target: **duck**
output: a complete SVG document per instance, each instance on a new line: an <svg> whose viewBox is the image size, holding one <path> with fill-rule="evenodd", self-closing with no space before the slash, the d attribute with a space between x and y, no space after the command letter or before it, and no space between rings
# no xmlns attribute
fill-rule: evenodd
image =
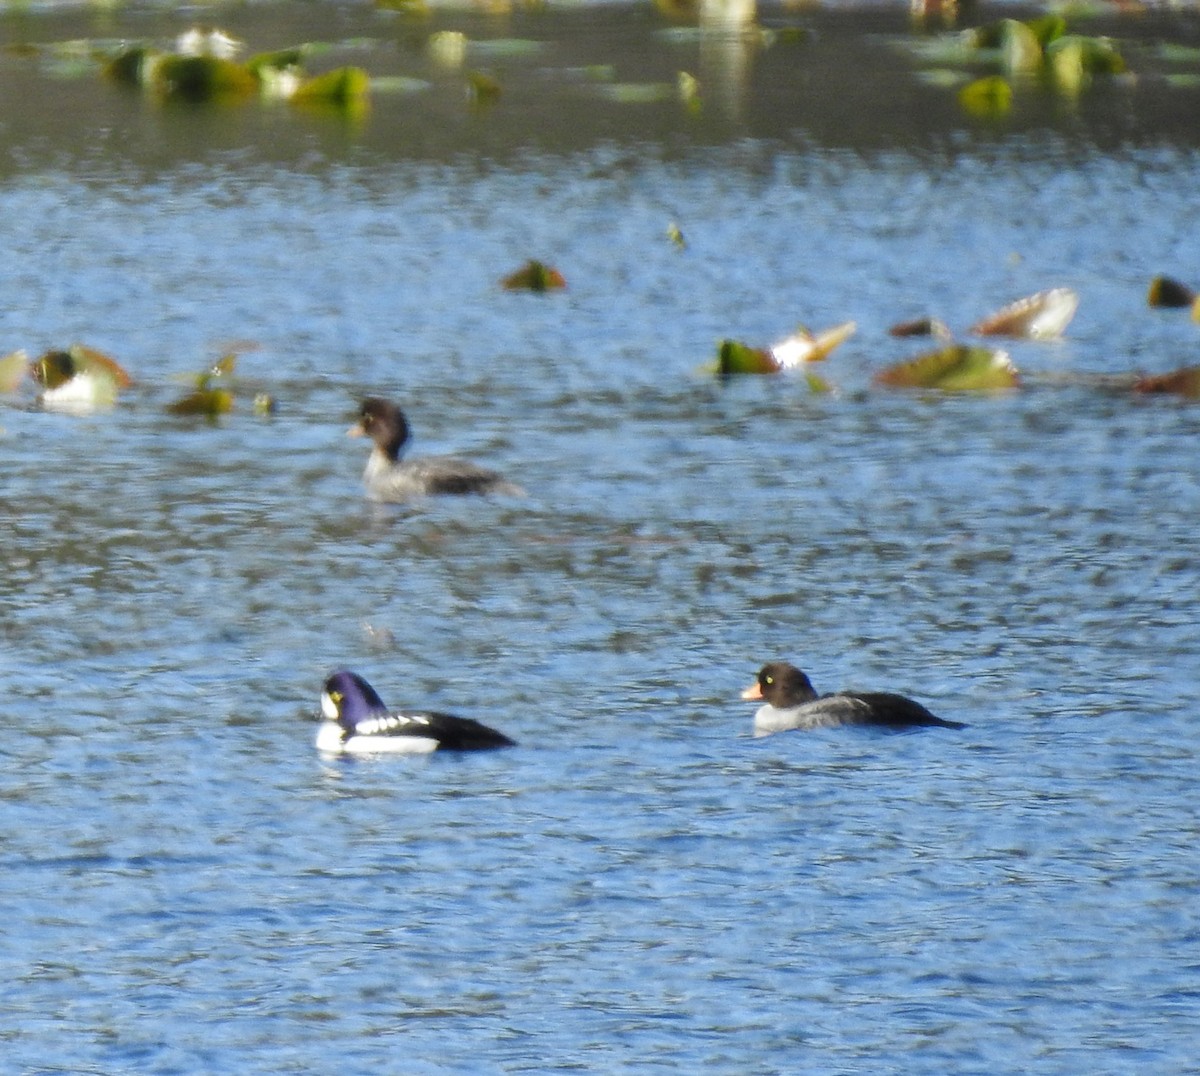
<svg viewBox="0 0 1200 1076"><path fill-rule="evenodd" d="M349 436L369 436L374 444L362 477L369 499L382 502L401 502L428 495L502 494L523 497L524 491L499 473L458 457L444 455L401 459L401 454L411 436L408 422L401 408L389 400L369 396L361 402L358 421L347 432Z"/></svg>
<svg viewBox="0 0 1200 1076"><path fill-rule="evenodd" d="M788 662L776 661L765 664L759 671L756 681L742 692L742 699L765 701L754 717L754 735L759 737L794 729L811 729L850 725L865 725L896 729L933 726L958 729L965 728L964 724L939 718L919 703L902 695L888 692L846 692L818 695L809 678L803 671Z"/></svg>
<svg viewBox="0 0 1200 1076"><path fill-rule="evenodd" d="M321 697L322 722L316 736L316 747L321 753L354 755L377 753L427 754L439 750L466 751L515 746L515 742L502 733L475 720L432 710L389 711L376 691L364 677L347 669L339 669L325 680Z"/></svg>

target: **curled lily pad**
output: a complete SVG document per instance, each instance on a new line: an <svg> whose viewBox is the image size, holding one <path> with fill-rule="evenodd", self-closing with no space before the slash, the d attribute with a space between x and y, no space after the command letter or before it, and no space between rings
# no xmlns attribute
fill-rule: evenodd
<svg viewBox="0 0 1200 1076"><path fill-rule="evenodd" d="M1013 93L1011 86L1002 76L994 75L975 80L969 83L959 91L958 98L963 108L971 114L983 118L994 118L1005 114L1011 109Z"/></svg>
<svg viewBox="0 0 1200 1076"><path fill-rule="evenodd" d="M1160 275L1153 278L1150 285L1148 295L1148 304L1152 307L1175 308L1182 308L1191 307L1196 300L1197 296L1195 291L1186 285L1172 278Z"/></svg>
<svg viewBox="0 0 1200 1076"><path fill-rule="evenodd" d="M1018 372L1006 352L976 346L950 345L909 361L894 365L875 375L876 383L892 387L933 388L948 391L973 391L1015 388L1019 383Z"/></svg>
<svg viewBox="0 0 1200 1076"><path fill-rule="evenodd" d="M19 387L29 367L28 354L23 350L18 350L0 358L0 392L13 392Z"/></svg>
<svg viewBox="0 0 1200 1076"><path fill-rule="evenodd" d="M781 366L768 349L754 348L731 339L725 339L719 344L716 371L721 377L742 374L771 374L779 372Z"/></svg>
<svg viewBox="0 0 1200 1076"><path fill-rule="evenodd" d="M1200 397L1200 367L1194 366L1182 368L1166 374L1140 377L1133 384L1134 391L1150 394L1175 394L1190 398Z"/></svg>
<svg viewBox="0 0 1200 1076"><path fill-rule="evenodd" d="M537 260L530 260L522 267L504 278L501 283L506 290L526 290L536 292L542 292L566 288L566 281L562 274L556 269Z"/></svg>
<svg viewBox="0 0 1200 1076"><path fill-rule="evenodd" d="M771 346L769 350L779 369L795 368L804 364L823 360L835 349L856 331L856 322L847 321L815 335L803 328L785 339Z"/></svg>
<svg viewBox="0 0 1200 1076"><path fill-rule="evenodd" d="M1032 74L1040 68L1043 59L1042 46L1035 33L1028 24L1014 19L1003 19L1002 24L1001 43L1000 47L1005 70L1015 74Z"/></svg>
<svg viewBox="0 0 1200 1076"><path fill-rule="evenodd" d="M213 365L194 377L194 389L167 406L168 413L175 415L198 415L213 418L232 410L234 403L233 392L227 386L236 366L236 355L231 353L223 356Z"/></svg>
<svg viewBox="0 0 1200 1076"><path fill-rule="evenodd" d="M234 399L232 392L224 387L196 389L167 406L168 413L180 416L196 415L214 418L233 409Z"/></svg>
<svg viewBox="0 0 1200 1076"><path fill-rule="evenodd" d="M687 241L677 222L673 221L668 224L666 235L668 239L677 249L684 250L687 246Z"/></svg>
<svg viewBox="0 0 1200 1076"><path fill-rule="evenodd" d="M891 336L900 337L933 336L942 339L949 340L952 335L947 325L938 318L927 316L891 325L888 331Z"/></svg>
<svg viewBox="0 0 1200 1076"><path fill-rule="evenodd" d="M970 331L979 335L998 335L1039 339L1046 339L1060 336L1074 316L1079 302L1078 294L1071 288L1054 288L1020 299L975 324Z"/></svg>
<svg viewBox="0 0 1200 1076"><path fill-rule="evenodd" d="M498 79L484 72L478 71L469 71L466 75L470 100L477 105L487 105L495 103L502 96L503 88Z"/></svg>
<svg viewBox="0 0 1200 1076"><path fill-rule="evenodd" d="M301 83L292 97L292 101L299 105L309 105L333 109L350 114L355 114L365 109L369 101L370 79L366 71L357 67L347 66L330 71Z"/></svg>

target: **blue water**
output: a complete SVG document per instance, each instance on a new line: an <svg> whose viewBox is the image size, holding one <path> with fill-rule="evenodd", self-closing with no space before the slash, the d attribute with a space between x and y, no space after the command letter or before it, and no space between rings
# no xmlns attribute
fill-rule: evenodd
<svg viewBox="0 0 1200 1076"><path fill-rule="evenodd" d="M6 700L0 783L0 1038L9 1072L776 1072L1193 1071L1197 1020L1197 563L1200 410L1185 401L1132 397L1108 377L1196 363L1200 338L1186 314L1148 310L1145 285L1159 271L1199 284L1197 148L1170 140L1112 146L1048 123L1042 132L941 138L883 150L736 136L716 146L600 140L557 153L427 156L321 143L302 167L217 148L124 163L67 148L10 173L0 186L4 350L87 342L116 356L138 381L113 410L78 417L39 410L28 387L2 402L0 680ZM1025 387L990 397L915 395L872 387L871 374L915 349L885 334L893 321L933 312L960 330L1006 301L1051 285L1077 288L1082 305L1063 342L1011 344ZM519 740L518 749L475 757L325 761L312 748L321 678L339 664L358 668L391 703L437 706L482 719ZM499 467L531 490L529 499L370 507L358 485L365 449L342 435L366 392L403 399L422 451L458 451ZM821 687L900 689L969 728L887 736L852 728L753 739L741 691L765 659L798 661ZM838 391L818 396L794 376L717 383L701 369L724 336L760 343L853 318L860 329L821 370ZM239 408L216 425L169 416L163 406L226 347L239 348ZM555 263L569 280L561 295L504 293L497 281L530 256ZM258 390L278 400L273 418L250 411ZM157 112L134 117L153 143Z"/></svg>

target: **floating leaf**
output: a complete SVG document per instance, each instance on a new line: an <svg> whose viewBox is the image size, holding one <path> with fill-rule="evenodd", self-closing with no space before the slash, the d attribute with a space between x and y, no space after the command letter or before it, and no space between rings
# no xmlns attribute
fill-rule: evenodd
<svg viewBox="0 0 1200 1076"><path fill-rule="evenodd" d="M608 83L595 85L594 92L611 101L621 104L648 104L667 100L678 92L677 88L668 83Z"/></svg>
<svg viewBox="0 0 1200 1076"><path fill-rule="evenodd" d="M1007 113L1011 108L1013 92L1009 83L999 75L986 77L973 81L959 91L958 99L963 108L973 115L983 118L993 118Z"/></svg>
<svg viewBox="0 0 1200 1076"><path fill-rule="evenodd" d="M433 33L427 41L426 47L432 59L441 66L449 68L460 68L465 61L467 46L467 38L464 32L458 31L444 30Z"/></svg>
<svg viewBox="0 0 1200 1076"><path fill-rule="evenodd" d="M780 366L769 350L750 347L734 340L724 339L719 346L716 372L722 376L742 374L771 374L779 372Z"/></svg>
<svg viewBox="0 0 1200 1076"><path fill-rule="evenodd" d="M1071 288L1054 288L1015 301L971 327L970 332L980 335L998 335L1039 339L1046 339L1060 336L1074 316L1079 302L1078 294Z"/></svg>
<svg viewBox="0 0 1200 1076"><path fill-rule="evenodd" d="M1167 393L1180 395L1190 398L1200 397L1200 367L1194 366L1182 368L1168 374L1141 377L1134 382L1133 390L1142 393Z"/></svg>
<svg viewBox="0 0 1200 1076"><path fill-rule="evenodd" d="M1191 307L1196 300L1196 292L1186 285L1172 278L1160 275L1153 278L1150 285L1148 295L1148 303L1151 307L1178 308Z"/></svg>
<svg viewBox="0 0 1200 1076"><path fill-rule="evenodd" d="M19 387L29 367L28 354L23 350L18 350L0 358L0 392L13 392Z"/></svg>
<svg viewBox="0 0 1200 1076"><path fill-rule="evenodd" d="M537 260L530 260L521 268L504 278L501 283L506 290L527 290L539 293L567 287L565 279L558 270Z"/></svg>
<svg viewBox="0 0 1200 1076"><path fill-rule="evenodd" d="M680 70L677 76L678 93L681 100L691 112L698 112L702 104L700 93L700 85L698 79L686 71Z"/></svg>
<svg viewBox="0 0 1200 1076"><path fill-rule="evenodd" d="M273 415L277 409L277 405L275 399L269 394L264 392L260 392L255 395L253 403L253 408L256 415L265 416Z"/></svg>
<svg viewBox="0 0 1200 1076"><path fill-rule="evenodd" d="M770 347L769 352L779 369L792 369L804 364L823 360L836 348L856 331L856 322L847 321L815 335L802 328L792 335Z"/></svg>
<svg viewBox="0 0 1200 1076"><path fill-rule="evenodd" d="M104 69L104 73L116 82L137 87L143 87L151 84L159 66L166 55L159 51L139 45L125 50L112 59Z"/></svg>
<svg viewBox="0 0 1200 1076"><path fill-rule="evenodd" d="M1018 373L1006 352L986 348L961 345L950 345L939 350L922 355L915 359L889 367L875 376L876 383L893 387L933 388L949 391L972 391L1014 388L1019 384Z"/></svg>
<svg viewBox="0 0 1200 1076"><path fill-rule="evenodd" d="M1026 24L1014 19L1003 19L1002 23L1001 42L1000 48L1005 70L1015 74L1031 74L1039 69L1042 63L1042 47L1034 31Z"/></svg>
<svg viewBox="0 0 1200 1076"><path fill-rule="evenodd" d="M667 231L667 238L680 250L686 249L687 243L685 238L681 230L676 222L672 221L668 226Z"/></svg>
<svg viewBox="0 0 1200 1076"><path fill-rule="evenodd" d="M952 334L946 324L937 318L927 316L892 325L888 330L889 334L896 337L933 336L947 340L951 338Z"/></svg>
<svg viewBox="0 0 1200 1076"><path fill-rule="evenodd" d="M187 416L198 415L214 418L233 409L233 395L230 390L223 388L205 388L194 390L167 406L168 413L179 416Z"/></svg>
<svg viewBox="0 0 1200 1076"><path fill-rule="evenodd" d="M162 57L154 72L154 86L165 97L194 103L230 102L256 95L259 89L259 81L246 66L215 56L173 56Z"/></svg>
<svg viewBox="0 0 1200 1076"><path fill-rule="evenodd" d="M499 81L491 75L478 71L467 72L468 90L471 100L480 105L495 103L502 95L503 89Z"/></svg>
<svg viewBox="0 0 1200 1076"><path fill-rule="evenodd" d="M369 100L370 78L366 71L357 67L347 66L330 71L301 83L292 98L293 103L304 106L320 106L351 114L359 113L366 108Z"/></svg>

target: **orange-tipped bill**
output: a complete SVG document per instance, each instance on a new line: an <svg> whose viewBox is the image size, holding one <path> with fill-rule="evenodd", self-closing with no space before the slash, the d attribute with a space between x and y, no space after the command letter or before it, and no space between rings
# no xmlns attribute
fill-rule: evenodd
<svg viewBox="0 0 1200 1076"><path fill-rule="evenodd" d="M365 435L365 431L361 422L358 422L351 426L346 432L346 437L360 437Z"/></svg>
<svg viewBox="0 0 1200 1076"><path fill-rule="evenodd" d="M748 700L759 700L763 698L760 684L756 681L741 692L741 698Z"/></svg>

